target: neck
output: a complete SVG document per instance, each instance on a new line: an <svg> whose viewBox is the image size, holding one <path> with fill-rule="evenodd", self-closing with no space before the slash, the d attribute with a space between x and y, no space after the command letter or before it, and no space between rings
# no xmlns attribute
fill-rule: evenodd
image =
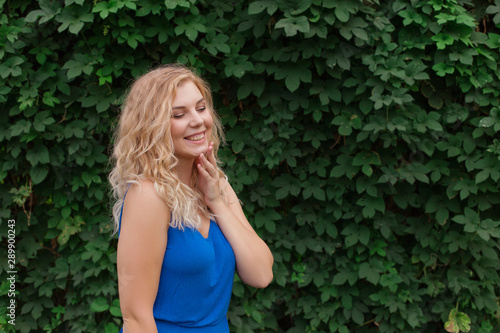
<svg viewBox="0 0 500 333"><path fill-rule="evenodd" d="M190 160L183 160L179 159L179 161L176 167L177 174L181 182L190 187L192 187L192 183L191 182L194 164L194 159Z"/></svg>

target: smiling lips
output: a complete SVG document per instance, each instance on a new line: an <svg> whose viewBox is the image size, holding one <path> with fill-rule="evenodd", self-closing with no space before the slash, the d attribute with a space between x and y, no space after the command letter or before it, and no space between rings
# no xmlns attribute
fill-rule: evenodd
<svg viewBox="0 0 500 333"><path fill-rule="evenodd" d="M195 134L191 136L190 136L183 138L189 141L200 141L204 140L205 136L205 132L203 132L201 133Z"/></svg>

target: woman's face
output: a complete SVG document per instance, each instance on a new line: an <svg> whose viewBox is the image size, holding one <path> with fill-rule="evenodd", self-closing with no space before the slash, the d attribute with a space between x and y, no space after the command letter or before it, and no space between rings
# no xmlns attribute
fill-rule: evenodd
<svg viewBox="0 0 500 333"><path fill-rule="evenodd" d="M177 87L176 96L172 105L172 116L170 120L171 130L175 156L179 159L194 159L207 151L212 132L213 120L211 113L203 96L198 88L192 81L186 80Z"/></svg>

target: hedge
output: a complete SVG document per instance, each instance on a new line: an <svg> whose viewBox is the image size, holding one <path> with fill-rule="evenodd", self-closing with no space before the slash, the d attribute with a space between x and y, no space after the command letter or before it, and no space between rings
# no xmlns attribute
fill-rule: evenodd
<svg viewBox="0 0 500 333"><path fill-rule="evenodd" d="M1 258L15 258L15 268L0 265L0 332L117 332L121 326L116 269L116 237L111 238L111 209L107 181L110 140L123 94L133 78L159 64L179 62L197 69L210 83L227 135L227 144L221 151L224 167L251 223L274 252L274 282L263 291L246 286L236 277L228 316L232 332L443 332L498 332L500 324L499 229L500 129L500 0L469 0L261 0L257 1L159 0L38 0L0 1L0 142ZM9 323L7 304L15 300L15 327ZM10 271L15 271L15 296L10 295ZM15 248L9 246L8 230L15 230Z"/></svg>

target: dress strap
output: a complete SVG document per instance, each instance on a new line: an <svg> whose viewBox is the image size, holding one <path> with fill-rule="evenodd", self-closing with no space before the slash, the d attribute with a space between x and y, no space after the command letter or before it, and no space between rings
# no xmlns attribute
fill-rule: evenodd
<svg viewBox="0 0 500 333"><path fill-rule="evenodd" d="M129 184L125 193L122 203L121 209L120 211L119 222L118 239L120 234L121 228L121 222L123 210L124 203L126 196L127 193L130 188L130 186L133 184Z"/></svg>

